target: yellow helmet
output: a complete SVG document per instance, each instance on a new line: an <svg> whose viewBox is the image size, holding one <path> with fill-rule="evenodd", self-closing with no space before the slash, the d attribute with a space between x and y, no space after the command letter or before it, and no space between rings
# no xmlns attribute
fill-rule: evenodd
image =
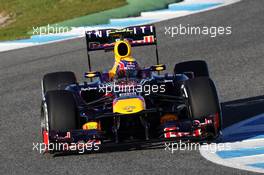
<svg viewBox="0 0 264 175"><path fill-rule="evenodd" d="M120 60L130 61L134 61L134 60L131 56L131 46L129 42L125 40L120 40L115 43L114 50L115 57L116 61L122 61Z"/></svg>

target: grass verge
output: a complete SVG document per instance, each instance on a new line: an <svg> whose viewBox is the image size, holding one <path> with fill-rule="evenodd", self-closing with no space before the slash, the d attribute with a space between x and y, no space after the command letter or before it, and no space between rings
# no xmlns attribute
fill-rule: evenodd
<svg viewBox="0 0 264 175"><path fill-rule="evenodd" d="M5 22L9 25L1 24L0 27L0 40L6 40L19 39L26 38L30 36L28 32L32 30L33 27L43 26L78 17L111 9L123 6L127 4L126 0L0 0L0 14L5 14L9 16L9 19Z"/></svg>
<svg viewBox="0 0 264 175"><path fill-rule="evenodd" d="M93 14L88 15L77 18L64 21L60 23L58 23L59 26L70 27L91 26L89 25L103 24L108 23L108 20L112 18L122 18L134 16L139 16L141 12L148 11L157 10L167 8L168 4L179 2L184 0L127 0L128 4L124 6L114 9L112 9Z"/></svg>

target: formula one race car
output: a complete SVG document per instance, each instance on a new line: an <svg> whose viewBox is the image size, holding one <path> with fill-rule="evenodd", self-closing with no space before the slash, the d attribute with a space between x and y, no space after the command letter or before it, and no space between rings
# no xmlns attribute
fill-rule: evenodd
<svg viewBox="0 0 264 175"><path fill-rule="evenodd" d="M45 152L58 152L79 150L85 147L89 150L97 150L103 148L108 145L118 145L134 143L149 143L165 141L186 140L190 141L197 140L207 140L216 138L220 134L221 126L221 111L215 86L213 82L210 78L206 62L201 60L183 62L175 65L173 74L166 73L161 76L161 72L165 70L166 66L159 63L157 44L157 40L154 26L150 25L130 27L123 29L115 29L92 31L86 32L86 36L89 67L89 72L85 72L84 76L90 81L78 84L74 72L61 72L49 73L44 76L42 82L42 105L41 126L44 144L45 144ZM99 50L114 51L115 59L115 63L112 69L106 72L92 71L91 68L89 52ZM156 46L156 58L157 64L149 67L141 67L132 56L131 52L131 48L137 46L145 46L150 45Z"/></svg>

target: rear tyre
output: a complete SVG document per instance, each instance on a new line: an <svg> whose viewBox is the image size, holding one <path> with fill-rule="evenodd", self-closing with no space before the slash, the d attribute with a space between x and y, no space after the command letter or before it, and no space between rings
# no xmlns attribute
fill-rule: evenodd
<svg viewBox="0 0 264 175"><path fill-rule="evenodd" d="M188 61L179 63L175 65L174 69L174 73L177 74L186 74L192 72L195 78L196 77L209 77L209 73L207 63L205 61L201 60L197 60L193 61Z"/></svg>
<svg viewBox="0 0 264 175"><path fill-rule="evenodd" d="M184 84L184 89L185 92L188 100L189 114L190 119L195 120L202 120L206 117L213 115L215 116L214 121L215 119L215 131L217 135L221 129L221 111L217 93L215 86L213 82L210 78L206 77L199 77L193 79L187 80Z"/></svg>
<svg viewBox="0 0 264 175"><path fill-rule="evenodd" d="M67 72L61 72L49 73L45 75L44 76L42 82L43 94L44 94L49 91L56 90L64 90L66 86L77 83L77 81L74 73L69 71L65 71Z"/></svg>

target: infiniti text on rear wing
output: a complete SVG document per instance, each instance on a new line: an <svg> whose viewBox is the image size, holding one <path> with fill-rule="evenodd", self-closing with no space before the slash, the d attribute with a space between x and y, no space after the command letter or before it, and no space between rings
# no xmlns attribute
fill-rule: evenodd
<svg viewBox="0 0 264 175"><path fill-rule="evenodd" d="M88 51L105 50L112 49L114 46L115 42L121 39L121 38L125 40L129 41L132 47L136 46L151 45L156 45L157 41L156 37L155 26L151 25L145 25L143 26L137 26L120 29L107 29L90 31L86 31L87 52Z"/></svg>

